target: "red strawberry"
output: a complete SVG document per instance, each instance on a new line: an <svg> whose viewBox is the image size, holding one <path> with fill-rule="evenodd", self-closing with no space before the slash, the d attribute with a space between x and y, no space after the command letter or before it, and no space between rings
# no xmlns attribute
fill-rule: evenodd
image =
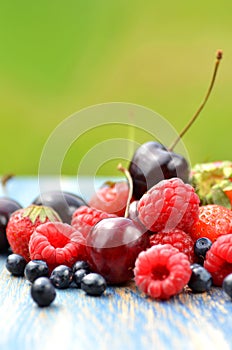
<svg viewBox="0 0 232 350"><path fill-rule="evenodd" d="M212 204L213 205L208 205L200 207L199 212L199 219L193 226L189 233L195 242L198 238L205 237L209 238L212 242L216 240L219 236L227 234L232 232L232 211L220 205Z"/></svg>
<svg viewBox="0 0 232 350"><path fill-rule="evenodd" d="M14 253L18 254L24 257L28 261L30 260L29 247L28 248L30 238L36 227L44 223L49 222L54 222L61 221L59 216L51 207L31 205L29 207L18 210L12 214L6 228L6 233L8 241Z"/></svg>

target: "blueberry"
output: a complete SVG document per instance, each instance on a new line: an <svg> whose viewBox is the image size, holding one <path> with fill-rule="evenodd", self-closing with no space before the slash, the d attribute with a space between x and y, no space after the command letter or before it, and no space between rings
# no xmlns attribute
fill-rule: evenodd
<svg viewBox="0 0 232 350"><path fill-rule="evenodd" d="M78 270L83 269L87 271L85 272L90 272L90 268L89 264L85 261L79 260L81 261L76 261L73 266L72 269L74 273Z"/></svg>
<svg viewBox="0 0 232 350"><path fill-rule="evenodd" d="M73 274L72 269L65 265L59 265L53 270L51 274L50 279L52 283L56 288L63 289L68 288L71 283L73 278Z"/></svg>
<svg viewBox="0 0 232 350"><path fill-rule="evenodd" d="M33 283L31 289L31 295L34 301L41 307L49 306L54 300L56 296L56 292L54 287L48 277L38 277Z"/></svg>
<svg viewBox="0 0 232 350"><path fill-rule="evenodd" d="M6 267L7 269L12 275L17 276L23 276L24 274L24 270L27 263L26 261L21 255L17 254L10 254L7 258L6 263Z"/></svg>
<svg viewBox="0 0 232 350"><path fill-rule="evenodd" d="M90 273L83 277L83 278L81 282L81 289L85 291L88 295L97 296L99 296L105 291L106 287L106 282L104 278L100 274L94 273Z"/></svg>
<svg viewBox="0 0 232 350"><path fill-rule="evenodd" d="M81 288L81 284L82 280L84 277L85 276L88 274L87 270L83 269L78 269L75 273L74 272L73 279L78 288Z"/></svg>
<svg viewBox="0 0 232 350"><path fill-rule="evenodd" d="M194 245L194 252L196 256L203 260L204 260L205 256L207 252L211 247L212 245L212 241L209 239L205 237L202 237L197 240Z"/></svg>
<svg viewBox="0 0 232 350"><path fill-rule="evenodd" d="M48 277L49 275L49 270L48 266L46 262L41 260L32 260L26 265L24 273L26 279L32 283L33 282L38 278L41 277Z"/></svg>
<svg viewBox="0 0 232 350"><path fill-rule="evenodd" d="M224 278L223 282L222 287L226 294L231 298L232 298L232 273L228 275Z"/></svg>
<svg viewBox="0 0 232 350"><path fill-rule="evenodd" d="M197 263L194 263L190 265L191 270L195 269L196 268L201 267L201 265Z"/></svg>
<svg viewBox="0 0 232 350"><path fill-rule="evenodd" d="M190 279L188 283L188 285L192 290L193 292L198 293L204 292L209 290L211 288L212 284L212 277L210 273L202 266L198 265L200 266L198 268L197 266L192 269L192 273Z"/></svg>

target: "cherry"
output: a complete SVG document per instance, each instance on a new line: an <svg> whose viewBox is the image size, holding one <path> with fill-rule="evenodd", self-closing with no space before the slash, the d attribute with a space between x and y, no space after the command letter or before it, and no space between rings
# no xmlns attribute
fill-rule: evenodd
<svg viewBox="0 0 232 350"><path fill-rule="evenodd" d="M143 232L147 231L149 235L154 234L154 233L148 230L147 229L142 223L139 219L138 212L137 208L138 204L139 201L137 200L138 201L134 201L130 204L128 214L128 218L135 222L142 228Z"/></svg>
<svg viewBox="0 0 232 350"><path fill-rule="evenodd" d="M137 200L138 201L134 201L130 204L128 214L128 218L132 220L140 223L139 218L138 220L138 215L137 206L139 201Z"/></svg>
<svg viewBox="0 0 232 350"><path fill-rule="evenodd" d="M146 249L149 245L149 235L140 224L128 218L128 211L133 190L133 186L129 171L119 165L119 170L123 171L127 176L129 183L129 193L127 201L127 205L125 213L125 217L107 218L100 221L91 230L86 239L86 250L89 264L92 270L102 275L106 280L108 284L119 284L129 281L133 276L133 270L136 258L141 251Z"/></svg>
<svg viewBox="0 0 232 350"><path fill-rule="evenodd" d="M72 215L75 211L75 210L81 206L85 205L86 206L87 205L84 200L80 197L74 194L69 193L64 191L47 191L49 192L45 192L33 200L32 204L39 205L43 205L51 207L58 213L64 223L66 223L70 224L72 219Z"/></svg>
<svg viewBox="0 0 232 350"><path fill-rule="evenodd" d="M189 174L189 165L184 157L173 152L168 151L164 146L157 142L152 142L152 141L144 144L139 147L135 153L133 157L129 167L129 171L133 180L134 193L133 194L136 199L140 199L143 194L149 189L162 180L174 177L180 177L184 182L188 182Z"/></svg>
<svg viewBox="0 0 232 350"><path fill-rule="evenodd" d="M89 202L89 206L108 213L110 214L114 214L118 216L124 216L128 195L129 190L127 182L106 182L91 198Z"/></svg>
<svg viewBox="0 0 232 350"><path fill-rule="evenodd" d="M202 103L196 112L171 146L168 148L159 143L154 141L148 142L140 146L135 152L129 166L129 171L133 180L134 196L136 199L140 199L143 194L158 182L164 179L168 179L174 177L180 177L184 182L188 182L189 178L189 166L187 160L182 156L173 152L174 147L189 129L204 107L211 93L215 80L219 64L222 57L222 51L218 50L212 79L206 95Z"/></svg>
<svg viewBox="0 0 232 350"><path fill-rule="evenodd" d="M104 219L97 223L87 237L86 244L87 245L86 249L88 260L92 270L102 275L106 280L108 284L120 284L130 280L133 276L133 270L136 258L141 251L146 249L149 245L148 233L143 231L140 225L127 218L119 217L117 218L110 218Z"/></svg>
<svg viewBox="0 0 232 350"><path fill-rule="evenodd" d="M12 199L3 197L1 198L0 199L0 252L7 252L9 245L6 235L6 227L8 223L10 217L12 213L19 209L23 208L22 207L19 203Z"/></svg>

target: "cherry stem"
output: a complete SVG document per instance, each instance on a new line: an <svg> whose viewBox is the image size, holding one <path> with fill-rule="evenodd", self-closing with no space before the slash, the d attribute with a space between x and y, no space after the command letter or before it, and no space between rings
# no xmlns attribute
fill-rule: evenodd
<svg viewBox="0 0 232 350"><path fill-rule="evenodd" d="M6 188L8 181L14 177L14 174L6 174L2 176L0 181L1 181L2 188L5 195L7 195L7 191Z"/></svg>
<svg viewBox="0 0 232 350"><path fill-rule="evenodd" d="M129 214L129 208L131 200L133 193L133 182L129 171L127 170L129 169L124 168L121 163L119 165L118 163L117 169L122 172L123 172L126 177L128 181L129 187L129 191L127 201L124 217L127 218L128 218Z"/></svg>
<svg viewBox="0 0 232 350"><path fill-rule="evenodd" d="M220 61L221 61L223 52L221 51L223 50L218 50L217 52L215 65L212 78L208 89L205 97L202 103L196 112L190 120L189 122L184 128L179 135L174 141L169 148L169 151L173 151L173 150L182 137L183 137L188 130L195 121L200 113L204 107L210 95L214 85L218 69Z"/></svg>

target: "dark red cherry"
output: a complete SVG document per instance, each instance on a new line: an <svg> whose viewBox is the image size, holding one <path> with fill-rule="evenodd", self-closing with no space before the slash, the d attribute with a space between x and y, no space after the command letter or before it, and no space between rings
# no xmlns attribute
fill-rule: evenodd
<svg viewBox="0 0 232 350"><path fill-rule="evenodd" d="M132 220L140 223L139 219L138 218L138 213L137 209L138 203L140 201L136 200L138 201L132 201L134 202L130 203L128 214L128 218Z"/></svg>
<svg viewBox="0 0 232 350"><path fill-rule="evenodd" d="M129 169L133 182L134 191L133 192L135 198L138 199L149 189L161 180L176 177L181 178L184 182L188 182L189 178L189 167L188 163L184 157L173 152L173 150L177 144L190 128L197 118L204 107L210 95L215 82L215 80L220 62L222 58L222 50L218 50L216 54L216 59L213 73L209 87L203 101L187 124L173 142L168 149L159 143L157 142L148 142L139 147L136 151L130 164Z"/></svg>
<svg viewBox="0 0 232 350"><path fill-rule="evenodd" d="M168 151L164 146L157 142L151 142L153 141L142 144L136 151L129 166L129 171L131 175L133 182L133 194L136 199L140 199L144 193L160 181L166 179L177 177L181 178L184 182L188 182L189 178L189 167L188 163L184 157L173 152Z"/></svg>
<svg viewBox="0 0 232 350"><path fill-rule="evenodd" d="M146 229L144 225L143 225L139 219L138 215L137 206L139 201L137 200L138 201L134 201L130 204L128 214L128 218L134 221L141 227L144 232L147 231L147 232L149 235L154 234L154 233Z"/></svg>
<svg viewBox="0 0 232 350"><path fill-rule="evenodd" d="M16 211L17 210L22 208L20 204L14 200L13 199L2 197L4 198L0 198L0 253L5 252L8 250L9 246L8 239L7 241L6 234L6 227L10 217L12 213Z"/></svg>
<svg viewBox="0 0 232 350"><path fill-rule="evenodd" d="M68 223L69 224L71 223L72 215L76 209L80 207L80 206L87 205L83 199L77 195L73 194L63 191L49 191L43 193L39 196L33 201L33 204L39 205L43 205L51 207L58 213L64 223Z"/></svg>
<svg viewBox="0 0 232 350"><path fill-rule="evenodd" d="M136 258L141 251L146 249L149 245L149 240L148 233L143 231L142 227L128 218L119 217L117 218L108 218L102 220L94 226L87 237L86 244L86 249L89 263L92 270L102 275L106 280L108 284L119 284L129 281L133 276L133 270Z"/></svg>

